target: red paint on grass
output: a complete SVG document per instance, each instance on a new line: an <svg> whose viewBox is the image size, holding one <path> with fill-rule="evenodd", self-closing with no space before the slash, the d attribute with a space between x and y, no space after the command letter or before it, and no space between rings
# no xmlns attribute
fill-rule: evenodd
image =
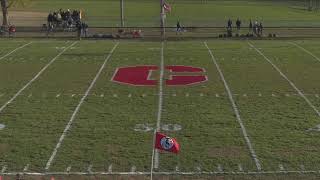
<svg viewBox="0 0 320 180"><path fill-rule="evenodd" d="M207 76L203 75L170 75L170 76L169 80L166 80L166 84L169 85L173 86L186 85L190 85L200 83L207 81ZM202 73L206 71L202 68L187 66L176 65L174 66L168 66L165 68L169 70L173 73Z"/></svg>

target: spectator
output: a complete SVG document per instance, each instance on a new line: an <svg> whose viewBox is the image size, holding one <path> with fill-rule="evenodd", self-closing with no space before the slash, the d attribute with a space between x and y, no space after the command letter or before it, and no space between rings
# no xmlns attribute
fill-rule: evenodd
<svg viewBox="0 0 320 180"><path fill-rule="evenodd" d="M178 19L176 26L176 34L184 32L183 31L183 29L181 25L179 20Z"/></svg>
<svg viewBox="0 0 320 180"><path fill-rule="evenodd" d="M227 23L227 27L228 29L232 29L232 22L230 18L229 19Z"/></svg>
<svg viewBox="0 0 320 180"><path fill-rule="evenodd" d="M253 27L253 25L251 20L250 18L249 27L249 33L252 33Z"/></svg>
<svg viewBox="0 0 320 180"><path fill-rule="evenodd" d="M260 32L261 37L263 33L263 27L262 22L260 22L259 26Z"/></svg>
<svg viewBox="0 0 320 180"><path fill-rule="evenodd" d="M237 30L239 31L241 27L241 20L240 22L239 17L236 22Z"/></svg>

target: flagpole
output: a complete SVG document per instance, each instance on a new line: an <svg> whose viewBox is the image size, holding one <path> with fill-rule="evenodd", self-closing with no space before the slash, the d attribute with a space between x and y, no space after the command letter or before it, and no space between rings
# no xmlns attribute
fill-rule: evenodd
<svg viewBox="0 0 320 180"><path fill-rule="evenodd" d="M161 34L162 40L166 39L165 38L165 20L164 15L165 17L164 10L164 6L163 8L164 4L164 0L160 0L160 5L161 9L160 13L160 17L161 21L160 19Z"/></svg>
<svg viewBox="0 0 320 180"><path fill-rule="evenodd" d="M153 176L154 162L155 149L154 146L155 148L156 134L157 130L155 128L154 132L153 143L152 157L151 168L150 176L150 180L153 180Z"/></svg>

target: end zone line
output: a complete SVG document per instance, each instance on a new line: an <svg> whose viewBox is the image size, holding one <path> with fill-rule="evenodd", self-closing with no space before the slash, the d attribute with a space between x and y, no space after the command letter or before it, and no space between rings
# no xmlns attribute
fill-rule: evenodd
<svg viewBox="0 0 320 180"><path fill-rule="evenodd" d="M45 168L46 172L50 168L51 164L55 157L57 152L61 145L63 141L73 122L81 106L88 95L95 84L96 82L106 65L106 64L119 44L119 42L117 42L109 53L104 62L101 66L99 70L86 91L84 95L81 99L79 103L75 109L71 117L62 134L52 153L52 154L47 163Z"/></svg>
<svg viewBox="0 0 320 180"><path fill-rule="evenodd" d="M66 48L62 51L56 56L40 70L36 75L15 94L12 98L3 105L2 105L0 109L0 113L6 108L8 104L9 104L16 99L17 95L18 96L29 86L46 70L52 63L56 61L56 59L60 57L66 50L73 46L77 43L77 41L75 42Z"/></svg>
<svg viewBox="0 0 320 180"><path fill-rule="evenodd" d="M276 71L278 71L279 74L294 88L297 92L307 103L315 112L320 118L320 112L318 110L311 102L302 92L300 89L298 89L296 85L290 80L288 78L274 63L259 50L252 44L249 41L248 43L251 47L255 49L256 52L262 56L265 60L269 62Z"/></svg>
<svg viewBox="0 0 320 180"><path fill-rule="evenodd" d="M289 44L291 44L297 47L310 55L320 62L320 58L319 58L311 52L306 49L303 47L293 42L289 42Z"/></svg>
<svg viewBox="0 0 320 180"><path fill-rule="evenodd" d="M235 114L238 122L241 128L242 132L243 135L250 152L251 156L253 159L255 163L257 170L260 171L262 170L260 162L257 156L253 147L250 139L242 120L237 106L233 98L232 93L225 79L222 71L213 54L211 50L208 46L206 42L204 42L204 44L208 50L212 60L215 65L224 84L225 88L227 92Z"/></svg>
<svg viewBox="0 0 320 180"><path fill-rule="evenodd" d="M34 42L30 42L28 43L27 43L13 50L5 55L1 57L0 56L0 60L1 60L10 55L18 50L23 48L33 43Z"/></svg>
<svg viewBox="0 0 320 180"><path fill-rule="evenodd" d="M164 42L162 42L161 45L161 56L160 69L159 86L159 99L158 104L157 121L156 130L154 133L155 133L160 130L161 126L161 118L163 102L163 87L164 69ZM156 170L159 166L159 152L154 148L154 144L155 142L153 142L153 151L155 152L154 155L154 159L151 161L154 161L154 167ZM152 168L151 171L153 171L153 167L150 168ZM155 141L155 139L153 140Z"/></svg>

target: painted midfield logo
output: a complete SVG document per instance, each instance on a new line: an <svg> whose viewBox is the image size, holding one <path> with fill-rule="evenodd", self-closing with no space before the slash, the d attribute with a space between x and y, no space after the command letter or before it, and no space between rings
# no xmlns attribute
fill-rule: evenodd
<svg viewBox="0 0 320 180"><path fill-rule="evenodd" d="M152 75L155 71L159 71L159 67L152 65L142 65L144 66L139 66L121 67L117 69L112 79L112 81L123 84L135 86L157 86L158 82L158 79L151 79ZM170 72L170 76L166 79L165 84L169 86L177 86L192 85L201 83L207 81L207 76L201 74L206 71L202 68L195 67L189 66L175 65L171 65L164 68Z"/></svg>

